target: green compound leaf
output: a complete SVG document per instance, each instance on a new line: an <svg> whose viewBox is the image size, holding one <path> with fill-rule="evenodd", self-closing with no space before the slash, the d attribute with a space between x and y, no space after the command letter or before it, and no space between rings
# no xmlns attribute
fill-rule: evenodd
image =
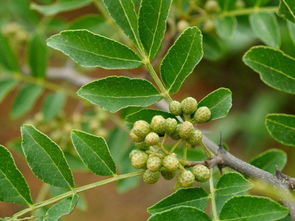
<svg viewBox="0 0 295 221"><path fill-rule="evenodd" d="M234 17L223 17L216 20L216 29L218 36L222 38L223 39L228 39L232 38L236 29L237 25L237 19Z"/></svg>
<svg viewBox="0 0 295 221"><path fill-rule="evenodd" d="M29 45L28 52L28 62L31 69L31 73L33 77L40 78L45 78L46 74L47 66L47 48L44 36L43 36L39 34L35 34L32 38Z"/></svg>
<svg viewBox="0 0 295 221"><path fill-rule="evenodd" d="M212 92L205 97L199 102L198 107L207 106L211 111L211 120L213 120L225 117L229 112L232 106L232 93L229 89L225 88L220 88Z"/></svg>
<svg viewBox="0 0 295 221"><path fill-rule="evenodd" d="M285 166L287 162L287 156L285 152L281 150L275 149L271 149L262 153L251 160L250 163L255 166L259 168L274 174L278 168L279 171L280 170L282 170Z"/></svg>
<svg viewBox="0 0 295 221"><path fill-rule="evenodd" d="M1 79L0 82L0 104L2 101L8 93L16 87L17 83L17 81L13 79Z"/></svg>
<svg viewBox="0 0 295 221"><path fill-rule="evenodd" d="M60 220L61 217L67 215L71 213L77 205L78 201L79 201L79 197L78 195L74 195L74 196L64 199L54 205L48 209L45 215L43 220L46 221L55 221Z"/></svg>
<svg viewBox="0 0 295 221"><path fill-rule="evenodd" d="M17 59L17 58L9 43L8 38L5 36L0 32L0 54L3 56L0 56L0 68L1 66L5 69L12 72L18 72L20 69Z"/></svg>
<svg viewBox="0 0 295 221"><path fill-rule="evenodd" d="M140 58L130 49L126 46L120 43L100 35L92 33L86 30L70 30L64 31L56 35L50 37L47 41L47 45L62 52L68 56L81 66L88 67L99 67L107 69L133 69L138 67L142 65Z"/></svg>
<svg viewBox="0 0 295 221"><path fill-rule="evenodd" d="M166 22L168 17L169 11L172 1L173 0L142 0L139 16L139 33L141 41L145 49L148 56L151 61L156 56L161 47L164 36L166 29Z"/></svg>
<svg viewBox="0 0 295 221"><path fill-rule="evenodd" d="M109 148L104 138L95 136L82 131L73 130L71 136L73 145L81 158L87 167L94 173L98 175L106 176L110 176L116 174L116 169L115 164L112 158L110 153Z"/></svg>
<svg viewBox="0 0 295 221"><path fill-rule="evenodd" d="M216 201L218 212L220 212L223 206L227 200L236 195L246 194L244 193L249 190L252 186L250 182L246 180L243 176L238 173L227 173L220 177L220 178L216 186Z"/></svg>
<svg viewBox="0 0 295 221"><path fill-rule="evenodd" d="M0 145L0 197L0 201L9 202L21 203L28 204L32 204L32 201L29 188L23 176L16 166L16 165L13 158L11 154L4 146Z"/></svg>
<svg viewBox="0 0 295 221"><path fill-rule="evenodd" d="M89 101L102 107L111 112L116 112L124 108L128 107L137 106L144 107L149 106L156 103L162 99L162 96L158 92L154 86L148 81L141 79L131 78L119 76L113 76L97 80L85 85L77 92L79 96Z"/></svg>
<svg viewBox="0 0 295 221"><path fill-rule="evenodd" d="M236 220L259 221L274 221L284 217L288 215L288 209L282 206L278 203L270 199L264 197L248 196L239 196L232 198L226 202L220 214L220 220L225 221Z"/></svg>
<svg viewBox="0 0 295 221"><path fill-rule="evenodd" d="M206 214L200 210L196 208L188 206L178 206L180 207L175 207L171 209L163 211L164 212L157 213L151 216L148 220L149 221L164 221L168 220L179 221L211 221L210 217Z"/></svg>
<svg viewBox="0 0 295 221"><path fill-rule="evenodd" d="M277 141L285 145L290 146L295 146L295 115L281 114L269 114L266 116L265 123L266 127L271 136Z"/></svg>
<svg viewBox="0 0 295 221"><path fill-rule="evenodd" d="M126 35L138 45L139 44L138 39L139 39L138 28L138 20L133 1L131 0L103 0L106 7L109 13L124 32Z"/></svg>
<svg viewBox="0 0 295 221"><path fill-rule="evenodd" d="M43 117L45 121L49 121L53 119L60 113L64 106L66 98L64 94L65 93L50 93L45 99L42 106L42 111Z"/></svg>
<svg viewBox="0 0 295 221"><path fill-rule="evenodd" d="M262 81L269 86L280 91L287 92L285 93L295 94L295 59L282 52L282 51L267 47L260 46L251 48L244 56L243 59L244 63L255 71L259 73Z"/></svg>
<svg viewBox="0 0 295 221"><path fill-rule="evenodd" d="M27 161L34 174L40 179L46 183L50 184L54 186L63 187L73 187L74 185L73 177L66 160L64 154L58 145L53 142L49 137L39 131L31 125L25 125L21 127L22 143L22 148Z"/></svg>
<svg viewBox="0 0 295 221"><path fill-rule="evenodd" d="M83 7L91 3L93 1L91 0L59 0L54 3L50 5L40 5L33 3L31 4L31 8L37 11L42 14L49 16L50 15L54 15L59 13L76 9Z"/></svg>
<svg viewBox="0 0 295 221"><path fill-rule="evenodd" d="M139 120L144 120L148 122L151 122L152 118L156 115L160 115L164 117L165 119L168 118L175 118L176 120L175 116L167 112L159 110L153 109L143 109L131 114L126 116L125 120L131 123L134 123Z"/></svg>
<svg viewBox="0 0 295 221"><path fill-rule="evenodd" d="M175 207L184 206L188 206L195 207L203 211L206 207L208 202L208 194L201 188L187 188L185 189L180 189L155 204L147 209L149 213L153 214L165 211L171 209Z"/></svg>
<svg viewBox="0 0 295 221"><path fill-rule="evenodd" d="M161 76L166 87L170 93L174 93L178 92L185 79L191 74L195 67L200 61L203 56L202 35L200 30L196 27L192 27L185 30L179 37L174 44L169 50L167 54L163 60L160 68L161 72Z"/></svg>
<svg viewBox="0 0 295 221"><path fill-rule="evenodd" d="M14 118L18 118L22 116L31 110L34 105L36 101L43 91L42 87L38 86L40 85L28 84L23 85L18 92L16 97L12 106L11 115Z"/></svg>
<svg viewBox="0 0 295 221"><path fill-rule="evenodd" d="M251 27L253 31L259 39L260 39L266 44L272 47L279 47L281 43L281 37L278 23L276 18L274 14L272 13L252 13L254 14L250 14L249 18L251 26Z"/></svg>
<svg viewBox="0 0 295 221"><path fill-rule="evenodd" d="M294 23L295 23L295 2L292 0L281 0L280 3L279 10L278 14L282 17Z"/></svg>

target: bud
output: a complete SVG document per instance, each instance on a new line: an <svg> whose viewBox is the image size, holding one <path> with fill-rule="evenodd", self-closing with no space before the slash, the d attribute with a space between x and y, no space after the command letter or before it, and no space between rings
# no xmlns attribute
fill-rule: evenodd
<svg viewBox="0 0 295 221"><path fill-rule="evenodd" d="M205 4L204 9L209 12L217 12L219 10L219 6L216 0L208 0Z"/></svg>
<svg viewBox="0 0 295 221"><path fill-rule="evenodd" d="M177 24L177 28L179 32L182 32L189 27L189 23L188 22L184 20L180 20Z"/></svg>
<svg viewBox="0 0 295 221"><path fill-rule="evenodd" d="M195 181L195 177L193 173L189 170L184 170L179 174L178 179L179 184L183 187L190 187Z"/></svg>
<svg viewBox="0 0 295 221"><path fill-rule="evenodd" d="M210 171L207 166L201 165L196 165L192 168L192 172L194 175L196 180L200 182L206 182L210 177Z"/></svg>
<svg viewBox="0 0 295 221"><path fill-rule="evenodd" d="M170 135L174 133L177 127L177 123L176 119L172 118L167 118L165 121L165 129L166 133Z"/></svg>
<svg viewBox="0 0 295 221"><path fill-rule="evenodd" d="M149 171L151 170L146 170L143 175L143 181L148 184L153 184L157 182L158 181L160 177L160 173L159 171L155 172Z"/></svg>
<svg viewBox="0 0 295 221"><path fill-rule="evenodd" d="M159 134L164 134L165 132L165 121L164 117L160 115L157 115L153 117L151 123L150 128L151 126L152 131L153 131Z"/></svg>
<svg viewBox="0 0 295 221"><path fill-rule="evenodd" d="M147 169L148 169L153 172L159 171L162 165L162 161L160 157L156 156L150 156L147 161Z"/></svg>
<svg viewBox="0 0 295 221"><path fill-rule="evenodd" d="M144 138L150 131L150 126L146 121L142 120L139 120L135 122L132 131L133 129L133 133L139 137Z"/></svg>
<svg viewBox="0 0 295 221"><path fill-rule="evenodd" d="M169 180L173 179L175 177L176 171L169 171L165 168L163 167L161 170L161 174L164 179Z"/></svg>
<svg viewBox="0 0 295 221"><path fill-rule="evenodd" d="M202 141L202 136L203 138L202 132L199 130L195 130L193 134L189 139L188 137L188 142L193 146L199 145Z"/></svg>
<svg viewBox="0 0 295 221"><path fill-rule="evenodd" d="M184 114L189 114L189 115L194 113L197 109L197 100L195 98L191 97L188 97L183 100L182 99L181 106L182 110Z"/></svg>
<svg viewBox="0 0 295 221"><path fill-rule="evenodd" d="M172 153L173 154L168 155L165 157L164 157L163 161L163 165L167 171L176 171L178 169L179 163L178 159L177 158L176 154Z"/></svg>
<svg viewBox="0 0 295 221"><path fill-rule="evenodd" d="M206 32L211 32L215 30L215 24L213 20L208 20L204 23L203 30Z"/></svg>
<svg viewBox="0 0 295 221"><path fill-rule="evenodd" d="M131 163L133 167L138 169L145 168L148 157L148 156L145 152L141 151L137 152L136 152L131 155Z"/></svg>
<svg viewBox="0 0 295 221"><path fill-rule="evenodd" d="M146 137L145 139L145 143L149 146L153 146L158 144L160 142L160 138L158 134L154 132L150 132Z"/></svg>
<svg viewBox="0 0 295 221"><path fill-rule="evenodd" d="M130 137L132 141L138 143L136 142L140 142L144 140L142 138L137 136L132 129L129 134Z"/></svg>
<svg viewBox="0 0 295 221"><path fill-rule="evenodd" d="M170 112L174 115L177 116L181 115L182 114L182 110L180 102L173 100L175 101L170 102L169 107Z"/></svg>
<svg viewBox="0 0 295 221"><path fill-rule="evenodd" d="M194 128L193 124L191 122L187 121L183 122L181 125L180 123L179 130L179 135L182 139L186 139L190 138L193 134L195 129Z"/></svg>
<svg viewBox="0 0 295 221"><path fill-rule="evenodd" d="M194 119L196 122L197 123L204 123L210 120L211 116L211 112L209 108L205 106L198 108L194 115Z"/></svg>

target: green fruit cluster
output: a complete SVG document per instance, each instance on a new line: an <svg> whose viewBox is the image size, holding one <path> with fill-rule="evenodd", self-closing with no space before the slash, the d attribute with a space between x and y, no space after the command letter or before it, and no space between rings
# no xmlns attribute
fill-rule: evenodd
<svg viewBox="0 0 295 221"><path fill-rule="evenodd" d="M201 124L199 123L204 123L210 120L211 116L211 112L209 108L205 106L199 107L196 99L191 97L186 98L180 102L179 102L175 100L169 103L169 109L172 114L176 116L181 116L191 122Z"/></svg>

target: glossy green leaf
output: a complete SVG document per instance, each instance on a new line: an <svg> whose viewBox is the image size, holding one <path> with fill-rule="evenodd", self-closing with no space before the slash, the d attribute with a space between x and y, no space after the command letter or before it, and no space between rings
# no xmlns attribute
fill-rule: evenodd
<svg viewBox="0 0 295 221"><path fill-rule="evenodd" d="M67 162L63 153L59 146L55 143L47 136L39 131L31 125L25 125L21 127L22 143L22 148L27 161L34 174L40 179L46 183L50 184L54 186L65 187L73 187L74 183L72 175Z"/></svg>
<svg viewBox="0 0 295 221"><path fill-rule="evenodd" d="M200 210L196 208L188 206L178 206L180 207L175 207L171 209L163 211L164 212L157 213L151 216L148 220L149 221L166 221L170 220L177 221L209 221L211 220L209 216Z"/></svg>
<svg viewBox="0 0 295 221"><path fill-rule="evenodd" d="M28 204L32 204L32 201L29 188L23 176L16 166L16 165L13 158L11 154L4 146L0 145L0 197L0 201L9 202L21 203Z"/></svg>
<svg viewBox="0 0 295 221"><path fill-rule="evenodd" d="M102 16L95 14L90 14L78 18L70 23L69 27L68 28L69 30L86 29L89 31L96 33L100 33L101 27L105 25L105 21Z"/></svg>
<svg viewBox="0 0 295 221"><path fill-rule="evenodd" d="M216 29L218 36L219 36L224 39L231 39L233 36L236 29L237 23L237 19L234 17L222 17L216 20Z"/></svg>
<svg viewBox="0 0 295 221"><path fill-rule="evenodd" d="M167 54L164 58L160 67L162 79L166 87L170 93L174 93L178 92L182 84L187 77L191 74L195 67L200 61L203 55L202 39L202 35L200 31L197 27L192 27L185 30L178 38L174 44L169 50Z"/></svg>
<svg viewBox="0 0 295 221"><path fill-rule="evenodd" d="M126 121L127 121L133 124L134 123L139 120L144 120L148 122L151 122L152 118L156 115L160 115L162 116L166 119L167 118L175 118L175 116L167 112L159 110L153 109L144 109L139 111L138 111L129 115L127 115L126 119L125 117Z"/></svg>
<svg viewBox="0 0 295 221"><path fill-rule="evenodd" d="M11 116L14 118L17 118L22 116L32 109L36 101L41 94L43 90L39 85L27 84L26 84L22 86L18 92L13 104L11 112Z"/></svg>
<svg viewBox="0 0 295 221"><path fill-rule="evenodd" d="M154 86L148 81L141 79L131 78L120 76L113 76L97 80L85 85L78 90L78 95L94 104L96 104L102 107L111 112L116 112L121 109L128 107L137 106L145 107L153 104L158 102L162 98Z"/></svg>
<svg viewBox="0 0 295 221"><path fill-rule="evenodd" d="M103 137L98 137L87 133L82 131L73 130L71 136L73 144L77 152L82 160L89 169L94 173L98 175L106 176L110 176L116 174L116 167L114 162L112 158L107 144Z"/></svg>
<svg viewBox="0 0 295 221"><path fill-rule="evenodd" d="M268 114L266 117L265 121L266 127L271 136L277 141L285 145L290 146L295 146L295 115L281 114Z"/></svg>
<svg viewBox="0 0 295 221"><path fill-rule="evenodd" d="M81 66L88 67L101 67L107 69L133 69L138 67L142 65L140 58L130 49L126 46L121 44L120 43L100 35L92 33L86 30L71 30L67 31L64 31L60 33L49 38L47 41L47 45L62 52L68 56Z"/></svg>
<svg viewBox="0 0 295 221"><path fill-rule="evenodd" d="M139 44L138 40L139 38L138 29L138 20L137 15L135 11L134 4L132 0L103 0L106 7L109 13L124 32L126 35L138 45Z"/></svg>
<svg viewBox="0 0 295 221"><path fill-rule="evenodd" d="M5 36L0 32L0 54L3 56L0 56L0 68L1 66L5 69L12 72L18 72L20 69L17 59L17 58L9 43L8 38Z"/></svg>
<svg viewBox="0 0 295 221"><path fill-rule="evenodd" d="M290 37L294 45L295 45L295 24L288 21L287 24L288 29Z"/></svg>
<svg viewBox="0 0 295 221"><path fill-rule="evenodd" d="M169 11L172 1L173 0L142 0L139 16L139 33L141 41L145 49L148 56L151 60L156 56L161 47L164 36L166 29L166 22L168 17Z"/></svg>
<svg viewBox="0 0 295 221"><path fill-rule="evenodd" d="M45 121L49 121L53 119L60 113L64 106L66 98L64 93L50 93L45 99L42 106L42 111L43 117Z"/></svg>
<svg viewBox="0 0 295 221"><path fill-rule="evenodd" d="M220 88L212 92L205 97L199 102L198 107L205 106L206 106L210 109L211 113L211 120L213 120L225 117L229 112L232 106L232 93L229 89L225 88Z"/></svg>
<svg viewBox="0 0 295 221"><path fill-rule="evenodd" d="M33 3L31 4L31 8L43 14L48 16L58 14L58 13L72 10L80 8L85 6L91 3L93 1L89 0L59 0L54 3L49 5L40 5Z"/></svg>
<svg viewBox="0 0 295 221"><path fill-rule="evenodd" d="M285 208L278 203L270 199L262 197L250 196L239 196L233 198L226 202L220 214L220 221L226 220L230 221L231 220L237 220L258 221L274 221L284 217L288 215L288 209Z"/></svg>
<svg viewBox="0 0 295 221"><path fill-rule="evenodd" d="M37 78L45 78L46 74L47 66L47 48L44 36L43 36L39 34L35 34L32 38L29 45L28 52L28 61L31 71L32 76L36 77Z"/></svg>
<svg viewBox="0 0 295 221"><path fill-rule="evenodd" d="M295 65L295 59L289 56L282 51L267 47L260 46L251 48L244 56L243 59L244 63L255 71L259 73L262 81L269 86L280 91L288 93L295 94L295 71L294 73Z"/></svg>
<svg viewBox="0 0 295 221"><path fill-rule="evenodd" d="M201 188L186 188L184 189L180 189L155 204L147 209L149 213L153 214L165 211L171 209L175 207L184 206L190 206L195 207L203 211L206 207L208 202L208 194Z"/></svg>
<svg viewBox="0 0 295 221"><path fill-rule="evenodd" d="M13 79L1 79L0 82L0 104L2 101L8 93L16 87L17 83L17 81Z"/></svg>
<svg viewBox="0 0 295 221"><path fill-rule="evenodd" d="M236 195L246 194L244 193L249 190L252 186L250 182L246 180L243 176L237 173L227 173L220 177L216 186L216 203L218 211L219 212L220 212L225 202L232 197Z"/></svg>
<svg viewBox="0 0 295 221"><path fill-rule="evenodd" d="M292 0L280 0L279 10L278 14L284 18L294 23L295 23L295 2Z"/></svg>
<svg viewBox="0 0 295 221"><path fill-rule="evenodd" d="M282 170L285 166L287 162L287 156L285 152L281 150L275 149L270 149L260 154L251 160L250 163L255 166L259 168L274 174L278 168L279 171L280 170Z"/></svg>
<svg viewBox="0 0 295 221"><path fill-rule="evenodd" d="M251 27L253 31L259 39L260 39L266 44L272 47L279 47L281 43L281 39L279 26L276 18L274 14L272 13L252 13L254 14L250 14L249 18L251 26Z"/></svg>
<svg viewBox="0 0 295 221"><path fill-rule="evenodd" d="M75 195L68 198L62 200L54 205L48 209L45 215L44 221L56 221L60 219L63 216L70 214L74 209L76 207L79 200L79 196L77 195Z"/></svg>

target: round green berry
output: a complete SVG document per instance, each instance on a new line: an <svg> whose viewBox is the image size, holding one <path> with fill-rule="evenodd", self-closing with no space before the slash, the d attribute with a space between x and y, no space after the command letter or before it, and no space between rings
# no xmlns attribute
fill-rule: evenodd
<svg viewBox="0 0 295 221"><path fill-rule="evenodd" d="M157 115L153 117L151 122L150 126L152 130L153 131L159 134L164 134L165 132L165 121L164 117L160 115Z"/></svg>
<svg viewBox="0 0 295 221"><path fill-rule="evenodd" d="M179 32L183 32L184 30L190 26L188 22L185 20L180 20L177 24L177 29Z"/></svg>
<svg viewBox="0 0 295 221"><path fill-rule="evenodd" d="M179 174L178 179L179 184L183 187L188 187L192 186L192 185L195 181L195 177L193 173L189 170L184 170Z"/></svg>
<svg viewBox="0 0 295 221"><path fill-rule="evenodd" d="M189 115L194 113L197 109L197 100L195 98L191 97L188 97L183 100L182 99L181 106L182 110L184 114L189 114Z"/></svg>
<svg viewBox="0 0 295 221"><path fill-rule="evenodd" d="M145 138L145 142L148 146L152 146L156 145L160 142L160 138L158 134L154 132L150 132Z"/></svg>
<svg viewBox="0 0 295 221"><path fill-rule="evenodd" d="M196 180L200 182L206 182L210 177L210 171L207 166L201 165L196 165L192 168L192 172L194 175Z"/></svg>
<svg viewBox="0 0 295 221"><path fill-rule="evenodd" d="M219 10L219 6L216 0L209 0L205 3L204 7L206 11L211 12L217 12Z"/></svg>
<svg viewBox="0 0 295 221"><path fill-rule="evenodd" d="M143 138L136 135L132 129L129 134L132 141L137 143L138 142L144 141L143 140Z"/></svg>
<svg viewBox="0 0 295 221"><path fill-rule="evenodd" d="M181 138L179 134L180 126L180 124L178 124L174 132L170 135L172 139L177 140L179 140Z"/></svg>
<svg viewBox="0 0 295 221"><path fill-rule="evenodd" d="M133 150L129 153L129 159L131 159L134 154L138 154L138 153L142 152L142 151L135 149Z"/></svg>
<svg viewBox="0 0 295 221"><path fill-rule="evenodd" d="M173 179L175 177L176 173L176 171L168 171L166 168L162 167L161 170L161 174L164 179L169 180Z"/></svg>
<svg viewBox="0 0 295 221"><path fill-rule="evenodd" d="M203 30L206 32L211 32L215 30L215 24L213 20L208 20L204 23Z"/></svg>
<svg viewBox="0 0 295 221"><path fill-rule="evenodd" d="M153 184L157 182L159 180L160 176L160 172L158 171L154 172L149 170L146 170L143 175L143 181L148 184Z"/></svg>
<svg viewBox="0 0 295 221"><path fill-rule="evenodd" d="M131 156L131 164L133 167L138 169L145 168L147 160L148 160L148 156L145 152L141 151L140 151L133 153Z"/></svg>
<svg viewBox="0 0 295 221"><path fill-rule="evenodd" d="M198 108L194 115L194 119L196 122L197 123L204 123L210 120L211 116L211 112L209 108L205 106Z"/></svg>
<svg viewBox="0 0 295 221"><path fill-rule="evenodd" d="M153 172L159 171L162 165L162 161L160 157L156 156L150 156L147 161L147 169L148 169Z"/></svg>
<svg viewBox="0 0 295 221"><path fill-rule="evenodd" d="M172 118L167 118L165 121L165 132L170 135L174 133L177 127L177 123L176 119Z"/></svg>
<svg viewBox="0 0 295 221"><path fill-rule="evenodd" d="M199 130L195 130L193 134L188 140L189 143L193 146L199 145L202 141L202 136L203 138L202 132Z"/></svg>
<svg viewBox="0 0 295 221"><path fill-rule="evenodd" d="M179 136L183 139L188 139L193 135L194 131L194 127L192 123L188 121L183 122L181 125L180 123L179 130Z"/></svg>
<svg viewBox="0 0 295 221"><path fill-rule="evenodd" d="M144 137L150 132L150 126L147 122L143 120L139 120L134 123L133 130L132 128L133 133L139 137L143 138Z"/></svg>
<svg viewBox="0 0 295 221"><path fill-rule="evenodd" d="M245 2L242 0L237 0L236 3L236 8L240 8L238 9L243 8L245 7Z"/></svg>
<svg viewBox="0 0 295 221"><path fill-rule="evenodd" d="M171 113L176 116L178 116L182 114L182 110L180 102L173 100L175 101L170 102L169 107L170 113Z"/></svg>
<svg viewBox="0 0 295 221"><path fill-rule="evenodd" d="M177 155L173 153L171 154L170 154L165 157L164 157L163 161L163 165L167 171L176 171L178 168L179 164L179 160L177 159Z"/></svg>

